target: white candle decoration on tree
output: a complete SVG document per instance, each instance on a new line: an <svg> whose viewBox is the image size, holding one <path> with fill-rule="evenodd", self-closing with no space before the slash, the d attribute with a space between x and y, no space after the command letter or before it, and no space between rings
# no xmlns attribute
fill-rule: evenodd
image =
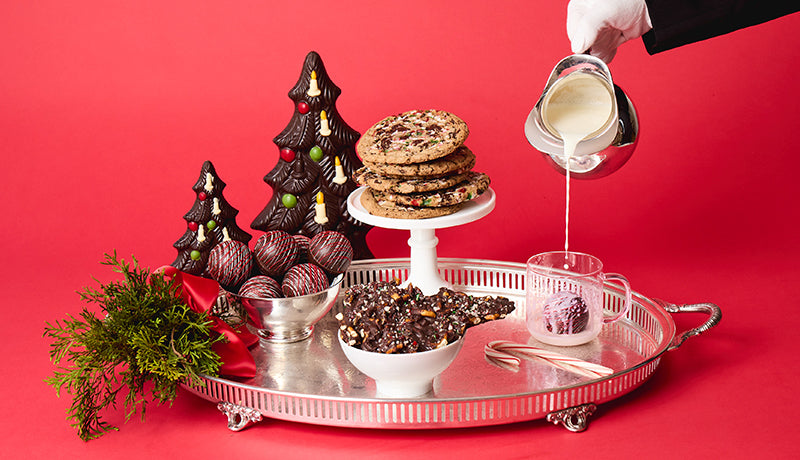
<svg viewBox="0 0 800 460"><path fill-rule="evenodd" d="M335 176L333 182L337 184L343 184L347 181L347 177L344 173L342 165L340 160L337 155L335 158Z"/></svg>
<svg viewBox="0 0 800 460"><path fill-rule="evenodd" d="M197 240L199 242L204 242L206 238L205 235L204 231L204 227L205 226L201 225L198 227Z"/></svg>
<svg viewBox="0 0 800 460"><path fill-rule="evenodd" d="M222 241L224 242L226 241L230 241L231 239L228 232L227 227L223 227L222 229L223 239Z"/></svg>
<svg viewBox="0 0 800 460"><path fill-rule="evenodd" d="M219 199L216 197L214 197L213 201L212 214L214 215L218 215L222 212L221 211L219 204Z"/></svg>
<svg viewBox="0 0 800 460"><path fill-rule="evenodd" d="M320 96L321 92L318 87L316 72L312 70L311 77L309 87L307 94L308 96L313 97Z"/></svg>
<svg viewBox="0 0 800 460"><path fill-rule="evenodd" d="M320 113L320 123L321 121L320 135L324 136L328 136L331 134L331 130L330 130L326 112L323 109Z"/></svg>
<svg viewBox="0 0 800 460"><path fill-rule="evenodd" d="M213 186L213 182L214 178L212 174L208 171L206 174L206 180L204 185L204 189L208 192L212 192L214 187Z"/></svg>
<svg viewBox="0 0 800 460"><path fill-rule="evenodd" d="M322 225L328 222L324 201L324 197L321 191L317 193L315 208L315 216L314 221L318 224Z"/></svg>

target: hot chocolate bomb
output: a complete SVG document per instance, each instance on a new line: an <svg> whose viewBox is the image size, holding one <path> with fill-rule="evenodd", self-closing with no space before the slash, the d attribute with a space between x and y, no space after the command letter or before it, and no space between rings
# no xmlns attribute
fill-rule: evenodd
<svg viewBox="0 0 800 460"><path fill-rule="evenodd" d="M242 285L239 291L239 295L243 297L254 298L279 298L283 296L281 285L277 281L270 277L265 275L259 275L251 278Z"/></svg>
<svg viewBox="0 0 800 460"><path fill-rule="evenodd" d="M555 334L576 334L584 330L588 324L589 316L589 312L586 304L583 298L569 291L560 291L550 296L545 302L543 309L543 316L546 329Z"/></svg>
<svg viewBox="0 0 800 460"><path fill-rule="evenodd" d="M307 236L300 234L294 234L293 237L298 245L299 251L299 256L297 262L297 264L309 262L308 257L308 251L310 244L311 239Z"/></svg>
<svg viewBox="0 0 800 460"><path fill-rule="evenodd" d="M341 233L334 231L324 231L311 238L301 235L292 235L280 229L267 232L259 238L251 254L247 244L231 240L225 241L214 247L210 254L208 268L209 274L223 286L230 289L240 285L239 294L244 297L259 298L273 298L301 296L323 291L330 286L329 276L334 276L345 272L352 260L354 251L348 239ZM249 279L254 263L258 266L261 274Z"/></svg>
<svg viewBox="0 0 800 460"><path fill-rule="evenodd" d="M225 287L233 287L238 285L248 277L251 271L253 263L251 254L247 244L234 240L229 240L221 242L210 251L207 269L212 278Z"/></svg>
<svg viewBox="0 0 800 460"><path fill-rule="evenodd" d="M334 274L344 273L347 269L352 261L354 252L350 242L343 234L333 231L323 231L312 238L308 248L308 254L310 261L321 267L329 273Z"/></svg>
<svg viewBox="0 0 800 460"><path fill-rule="evenodd" d="M300 254L300 249L296 241L289 233L279 230L273 230L265 233L258 239L253 252L256 262L263 274L279 277L283 275L291 267L295 265Z"/></svg>
<svg viewBox="0 0 800 460"><path fill-rule="evenodd" d="M322 291L328 288L329 284L327 276L324 270L317 266L311 263L306 263L293 266L289 270L285 275L281 286L285 297L293 297L311 294Z"/></svg>

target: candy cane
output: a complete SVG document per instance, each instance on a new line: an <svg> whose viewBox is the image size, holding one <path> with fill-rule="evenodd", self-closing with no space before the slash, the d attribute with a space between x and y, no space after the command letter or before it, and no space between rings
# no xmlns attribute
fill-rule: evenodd
<svg viewBox="0 0 800 460"><path fill-rule="evenodd" d="M486 359L493 364L511 371L516 372L519 370L520 358L511 355L504 352L495 350L487 345L485 348Z"/></svg>
<svg viewBox="0 0 800 460"><path fill-rule="evenodd" d="M514 367L519 368L520 357L538 361L572 372L592 378L603 377L614 373L613 369L600 365L528 345L512 343L508 341L499 340L491 342L485 346L485 354L490 361L496 364L503 363L505 368Z"/></svg>

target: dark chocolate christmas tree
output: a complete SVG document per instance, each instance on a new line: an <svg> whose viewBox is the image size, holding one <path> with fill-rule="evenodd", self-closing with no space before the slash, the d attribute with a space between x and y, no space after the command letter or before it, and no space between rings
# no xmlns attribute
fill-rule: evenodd
<svg viewBox="0 0 800 460"><path fill-rule="evenodd" d="M184 235L173 245L178 251L178 256L171 265L184 272L196 275L204 275L210 251L217 244L227 239L236 240L247 244L252 236L240 228L236 223L236 216L239 211L230 205L223 196L223 191L226 185L219 177L210 161L205 161L202 167L200 175L196 183L192 188L196 194L196 199L192 207L184 216L187 223L187 229Z"/></svg>
<svg viewBox="0 0 800 460"><path fill-rule="evenodd" d="M347 236L354 249L354 258L361 259L373 257L366 244L366 233L372 228L357 221L348 214L346 202L348 195L358 187L350 177L362 164L355 152L355 144L361 135L342 120L334 104L342 91L330 80L319 54L312 51L307 56L299 79L288 95L295 103L295 109L289 124L273 141L279 149L278 162L263 180L272 187L273 193L267 205L251 224L251 228L264 231L282 230L292 234L302 234L311 237L324 230L335 230Z"/></svg>

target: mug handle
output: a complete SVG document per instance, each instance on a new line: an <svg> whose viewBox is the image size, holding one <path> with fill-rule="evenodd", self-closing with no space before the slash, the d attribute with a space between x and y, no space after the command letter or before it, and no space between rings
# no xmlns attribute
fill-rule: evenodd
<svg viewBox="0 0 800 460"><path fill-rule="evenodd" d="M621 311L617 314L610 316L603 316L603 323L608 323L616 321L626 314L632 301L632 293L629 281L625 276L615 273L604 274L605 281L613 281L617 282L623 286L625 291L625 302Z"/></svg>

